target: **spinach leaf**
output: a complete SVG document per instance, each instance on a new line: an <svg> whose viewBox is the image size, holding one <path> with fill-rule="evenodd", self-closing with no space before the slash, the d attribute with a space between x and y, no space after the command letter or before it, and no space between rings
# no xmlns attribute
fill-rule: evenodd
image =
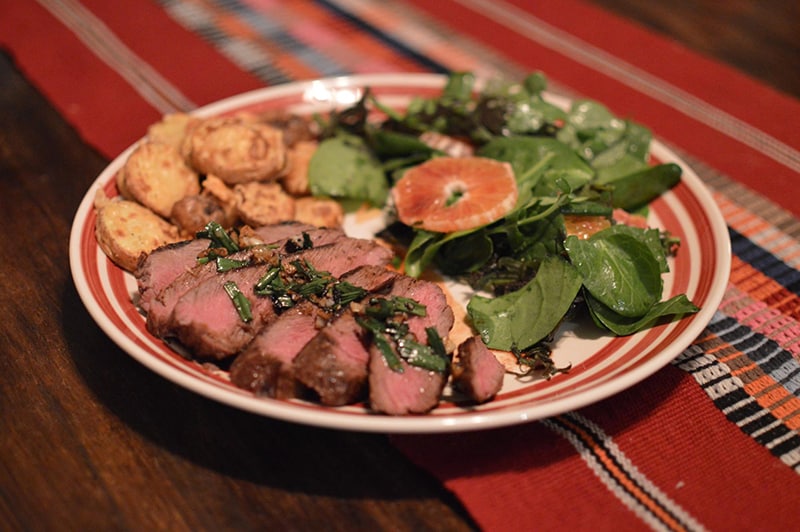
<svg viewBox="0 0 800 532"><path fill-rule="evenodd" d="M492 240L484 229L455 239L444 241L436 256L438 267L445 274L452 274L457 275L476 271L490 260L493 255L494 247Z"/></svg>
<svg viewBox="0 0 800 532"><path fill-rule="evenodd" d="M565 244L570 260L583 277L583 284L591 295L615 312L623 316L632 318L644 316L661 298L663 287L662 266L658 258L653 254L652 244L647 241L646 230L631 228L624 230L617 229L613 226L597 233L588 239L580 240L574 235L567 237Z"/></svg>
<svg viewBox="0 0 800 532"><path fill-rule="evenodd" d="M491 249L486 248L492 244L479 241L487 238L482 232L482 227L450 233L440 233L422 230L416 230L414 237L408 248L404 262L404 272L411 277L418 277L436 258L443 246L450 244L460 267L468 269L461 272L471 269L470 263L474 263L475 259L470 259L470 250L457 251L454 242L466 238L477 232L482 233L475 239L479 247L477 255L488 258L491 254ZM460 273L455 271L455 266L449 266L448 273Z"/></svg>
<svg viewBox="0 0 800 532"><path fill-rule="evenodd" d="M411 277L419 277L429 264L433 261L434 257L440 246L445 234L421 230L416 230L413 239L406 252L404 263L404 272Z"/></svg>
<svg viewBox="0 0 800 532"><path fill-rule="evenodd" d="M558 139L572 148L596 170L598 183L605 183L634 172L638 172L648 166L648 156L652 135L649 129L635 122L618 118L603 105L593 101L582 100L575 102L570 110L565 125L557 134Z"/></svg>
<svg viewBox="0 0 800 532"><path fill-rule="evenodd" d="M556 257L549 257L541 265L535 277L520 290L501 296L489 298L477 295L472 297L466 308L473 324L487 345L494 349L508 350L515 349L524 350L539 342L553 332L563 319L581 288L581 277L577 270L567 262Z"/></svg>
<svg viewBox="0 0 800 532"><path fill-rule="evenodd" d="M587 293L586 298L587 306L594 321L597 325L610 331L619 336L630 335L648 327L657 319L668 316L680 316L697 312L699 308L690 301L684 293L654 304L644 316L637 318L629 318L618 314Z"/></svg>
<svg viewBox="0 0 800 532"><path fill-rule="evenodd" d="M548 82L543 74L536 72L529 75L520 83L491 80L482 92L475 111L486 128L494 135L505 136L539 134L552 134L554 123L566 120L566 113L560 108L544 100L542 94Z"/></svg>
<svg viewBox="0 0 800 532"><path fill-rule="evenodd" d="M309 162L308 175L311 192L316 196L328 196L336 198L366 201L375 206L381 206L385 203L388 193L388 183L382 166L369 149L362 138L347 134L340 134L322 141Z"/></svg>
<svg viewBox="0 0 800 532"><path fill-rule="evenodd" d="M411 134L379 129L369 132L369 139L370 145L377 156L383 158L405 156L417 154L421 154L429 156L435 151L416 136Z"/></svg>
<svg viewBox="0 0 800 532"><path fill-rule="evenodd" d="M644 207L658 197L679 183L682 171L681 167L674 163L667 163L645 168L646 169L615 179L609 183L612 187L612 206L631 211Z"/></svg>
<svg viewBox="0 0 800 532"><path fill-rule="evenodd" d="M519 191L518 207L529 203L534 196L555 196L562 191L558 181L564 180L571 189L576 189L590 181L594 175L593 169L569 147L555 139L546 137L514 136L516 137L495 137L477 151L477 155L511 163L516 177Z"/></svg>

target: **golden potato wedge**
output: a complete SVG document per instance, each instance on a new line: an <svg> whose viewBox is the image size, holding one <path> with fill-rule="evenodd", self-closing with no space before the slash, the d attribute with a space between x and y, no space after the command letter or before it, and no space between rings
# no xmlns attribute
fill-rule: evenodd
<svg viewBox="0 0 800 532"><path fill-rule="evenodd" d="M308 170L309 162L318 145L318 141L306 140L301 140L287 150L287 166L285 174L280 179L285 190L289 193L296 196L305 196L310 194L308 175Z"/></svg>
<svg viewBox="0 0 800 532"><path fill-rule="evenodd" d="M344 218L344 212L342 206L335 200L324 198L317 198L308 196L295 199L295 213L294 217L296 221L307 223L316 226L321 227L336 228L342 225Z"/></svg>
<svg viewBox="0 0 800 532"><path fill-rule="evenodd" d="M200 191L199 176L186 165L175 147L166 143L145 141L130 154L121 171L123 182L121 187L118 179L118 187L125 197L135 200L164 218L168 218L175 203L184 197L198 194Z"/></svg>
<svg viewBox="0 0 800 532"><path fill-rule="evenodd" d="M280 185L274 182L265 183L253 182L234 186L237 213L243 222L255 227L287 221L294 219L295 211L295 200L283 190Z"/></svg>
<svg viewBox="0 0 800 532"><path fill-rule="evenodd" d="M133 272L141 255L148 253L159 246L179 240L178 229L170 224L147 208L133 201L119 199L102 201L99 197L96 206L95 234L99 245L105 254L118 265L128 271Z"/></svg>
<svg viewBox="0 0 800 532"><path fill-rule="evenodd" d="M262 123L253 122L245 118L237 117L217 117L204 120L200 123L190 127L181 151L194 169L203 174L214 174L228 184L235 184L276 179L284 169L286 162L286 151L281 130Z"/></svg>
<svg viewBox="0 0 800 532"><path fill-rule="evenodd" d="M187 130L188 125L193 118L185 113L173 113L164 115L161 121L153 124L148 128L147 139L154 142L159 142L172 145L179 150Z"/></svg>

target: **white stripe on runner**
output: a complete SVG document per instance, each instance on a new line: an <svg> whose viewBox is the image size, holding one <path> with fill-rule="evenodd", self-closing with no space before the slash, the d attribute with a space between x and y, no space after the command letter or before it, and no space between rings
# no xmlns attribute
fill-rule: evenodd
<svg viewBox="0 0 800 532"><path fill-rule="evenodd" d="M592 437L599 442L598 446L605 450L616 462L622 471L630 477L646 495L667 511L673 517L680 521L681 525L696 531L705 530L704 526L642 473L604 430L589 419L576 412L569 412L563 416L590 433ZM625 487L620 484L607 468L603 465L594 452L580 436L568 427L562 427L554 417L540 421L551 430L565 438L576 450L587 466L622 503L654 530L670 530L666 523L659 518Z"/></svg>
<svg viewBox="0 0 800 532"><path fill-rule="evenodd" d="M562 54L586 66L604 74L613 76L624 84L663 103L688 116L764 154L793 171L800 172L800 152L787 144L666 81L620 59L607 52L545 22L529 13L499 0L454 0L466 7L479 12L525 37Z"/></svg>
<svg viewBox="0 0 800 532"><path fill-rule="evenodd" d="M37 0L40 4L74 33L76 37L84 43L88 49L122 77L148 102L162 114L193 109L197 106L176 87L161 75L150 65L138 56L114 34L112 30L86 8L78 0Z"/></svg>

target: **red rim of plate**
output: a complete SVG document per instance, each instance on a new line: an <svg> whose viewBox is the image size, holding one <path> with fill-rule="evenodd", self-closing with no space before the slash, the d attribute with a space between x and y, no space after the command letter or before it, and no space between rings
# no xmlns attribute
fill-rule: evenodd
<svg viewBox="0 0 800 532"><path fill-rule="evenodd" d="M103 171L86 194L75 215L70 238L70 263L75 286L89 313L105 333L125 352L164 378L201 395L250 412L292 422L337 429L389 433L438 433L494 428L545 418L579 408L616 394L651 375L677 357L699 335L711 319L724 294L730 269L731 253L726 224L711 195L691 168L660 142L654 140L650 154L659 161L678 163L683 169L683 182L654 203L651 210L663 226L682 240L682 247L672 266L670 295L685 293L702 308L697 314L655 327L632 336L607 340L584 362L572 368L570 373L501 393L493 402L469 409L445 401L433 412L423 416L391 417L371 414L361 406L331 408L299 401L284 401L257 397L230 384L223 373L215 373L179 355L144 329L144 318L130 300L133 278L114 265L100 250L95 239L93 201L98 188L110 196L116 195L114 176L134 147L123 152ZM333 78L294 83L253 91L212 104L196 111L201 117L244 110L257 111L297 105L313 106L316 110L329 109L334 103L347 104L360 97L362 88L368 86L389 104L393 95L402 100L414 95L435 96L444 84L445 76L430 74L380 74ZM567 105L569 101L550 94L548 98L558 105Z"/></svg>

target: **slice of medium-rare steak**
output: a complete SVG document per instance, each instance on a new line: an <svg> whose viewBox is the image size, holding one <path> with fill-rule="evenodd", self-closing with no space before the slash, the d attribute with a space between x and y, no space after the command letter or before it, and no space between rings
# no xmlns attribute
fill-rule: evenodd
<svg viewBox="0 0 800 532"><path fill-rule="evenodd" d="M276 317L272 299L255 294L254 287L263 276L268 268L264 265L260 264L240 268L217 274L189 290L180 297L174 306L169 322L168 332L164 335L175 338L198 358L222 360L241 351L253 338L263 325ZM251 317L247 320L240 314L229 291L230 287L237 290L246 298L249 304Z"/></svg>
<svg viewBox="0 0 800 532"><path fill-rule="evenodd" d="M447 302L446 296L440 287L435 283L425 280L412 278L408 276L402 276L395 281L388 296L398 296L410 299L425 307L425 316L411 315L407 321L410 332L420 341L425 342L427 337L426 331L427 327L434 327L442 340L447 337L454 324L454 314Z"/></svg>
<svg viewBox="0 0 800 532"><path fill-rule="evenodd" d="M292 361L301 350L318 333L316 307L308 302L287 310L260 331L240 355L236 357L231 365L229 374L232 384L257 394L280 399L293 398L299 396L298 383L294 376Z"/></svg>
<svg viewBox="0 0 800 532"><path fill-rule="evenodd" d="M137 280L139 295L139 307L148 313L151 300L182 274L197 266L197 258L208 248L211 241L205 238L196 238L162 246L151 252L140 261L134 274ZM292 239L303 238L303 232L309 232L309 239L316 244L330 243L329 233L340 235L340 231L325 231L318 235L319 230L310 225L294 222L282 223L249 230L249 240L267 244Z"/></svg>
<svg viewBox="0 0 800 532"><path fill-rule="evenodd" d="M380 349L373 345L370 349L369 370L369 403L372 410L378 413L393 415L424 414L435 408L439 403L442 392L447 380L447 373L413 366L404 360L400 360L402 371L397 371L390 367Z"/></svg>
<svg viewBox="0 0 800 532"><path fill-rule="evenodd" d="M374 297L370 304L377 309L385 308L396 309L392 311L397 317L391 316L373 326L370 353L368 385L371 410L377 412L392 415L423 414L438 406L441 393L447 381L449 361L444 352L444 341L454 324L454 315L441 288L432 282L404 276L397 279L386 297L387 301L396 301L383 308ZM439 345L435 347L427 329L433 329L438 334L433 337ZM412 300L409 307L403 300ZM428 363L422 360L423 356L428 357ZM392 364L387 360L387 356L391 356ZM382 340L382 345L378 345L378 340ZM425 308L423 313L419 307Z"/></svg>
<svg viewBox="0 0 800 532"><path fill-rule="evenodd" d="M487 347L480 336L473 336L461 343L458 347L451 366L452 374L452 380L454 387L463 393L474 402L481 403L488 401L495 397L502 387L505 371L504 367Z"/></svg>
<svg viewBox="0 0 800 532"><path fill-rule="evenodd" d="M275 320L264 327L243 352L236 357L230 368L230 378L235 385L261 395L282 399L286 399L298 396L299 384L295 377L293 360L307 343L316 336L320 329L331 317L327 315L330 311L306 301L284 312ZM392 281L398 275L381 266L366 265L358 268L343 276L340 280L369 292L377 291ZM332 297L332 303L337 304L336 297Z"/></svg>
<svg viewBox="0 0 800 532"><path fill-rule="evenodd" d="M217 275L215 263L197 264L195 256L194 265L180 274L149 301L146 327L154 336L163 337L169 335L170 321L176 304L184 294ZM343 232L337 229L328 229L316 228L303 224L291 223L260 227L254 231L262 243L269 247L274 247L276 252L286 252L285 250L297 250L298 240L312 249L316 246L324 247L346 237ZM248 260L259 245L233 254L230 258L240 260Z"/></svg>
<svg viewBox="0 0 800 532"><path fill-rule="evenodd" d="M151 300L149 306L145 325L149 332L158 337L170 336L171 322L175 306L186 293L208 281L213 280L219 276L216 263L211 261L199 264L182 273ZM254 248L250 248L233 254L228 258L236 260L250 260Z"/></svg>
<svg viewBox="0 0 800 532"><path fill-rule="evenodd" d="M293 368L296 379L308 388L316 392L322 404L330 406L340 406L353 403L362 398L366 389L369 354L364 342L365 330L358 324L351 310L346 310L318 332L303 348L293 360Z"/></svg>
<svg viewBox="0 0 800 532"><path fill-rule="evenodd" d="M180 275L196 265L198 255L208 248L209 240L200 238L168 244L156 249L139 261L135 274L139 295L138 305L145 313L149 311L151 301L164 289Z"/></svg>
<svg viewBox="0 0 800 532"><path fill-rule="evenodd" d="M312 265L316 270L328 272L337 278L359 266L370 265L384 266L389 264L393 256L392 251L370 240L353 238L341 238L330 245L311 248L303 251L302 259ZM296 260L295 256L287 256L285 260L290 261Z"/></svg>

